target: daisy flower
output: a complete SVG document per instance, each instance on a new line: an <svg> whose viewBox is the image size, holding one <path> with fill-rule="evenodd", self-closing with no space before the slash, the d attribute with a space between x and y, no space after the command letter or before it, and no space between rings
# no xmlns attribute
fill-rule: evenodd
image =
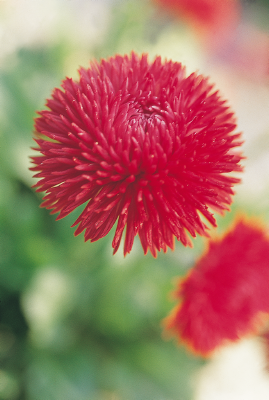
<svg viewBox="0 0 269 400"><path fill-rule="evenodd" d="M220 239L210 242L207 250L184 280L179 281L177 289L174 294L179 303L164 321L164 325L167 333L175 336L178 340L186 343L188 347L195 352L206 356L218 347L229 341L236 341L244 335L255 331L263 321L264 315L269 312L269 292L268 288L269 276L269 240L263 227L259 226L255 220L239 219L231 230Z"/></svg>
<svg viewBox="0 0 269 400"><path fill-rule="evenodd" d="M241 156L234 149L241 145L240 134L235 133L236 126L234 115L207 78L194 73L186 77L185 69L179 62L163 61L158 56L150 63L146 54L140 56L134 54L122 56L117 55L101 62L91 62L89 69L80 68L78 82L67 77L62 83L62 88L56 88L46 103L48 109L40 112L35 122L37 149L39 155L32 157L34 176L39 179L35 186L39 192L46 192L42 206L59 214L57 219L64 217L84 203L85 207L73 226L77 225L75 236L85 231L85 240L95 241L107 235L115 223L117 223L112 245L115 253L118 249L125 228L124 255L131 251L135 237L138 233L145 254L149 249L154 256L162 249L173 248L175 237L185 245L192 245L187 232L194 238L196 234L207 235L206 219L211 225L217 226L212 211L223 212L232 203L232 186L240 180L229 173L242 170L240 164Z"/></svg>

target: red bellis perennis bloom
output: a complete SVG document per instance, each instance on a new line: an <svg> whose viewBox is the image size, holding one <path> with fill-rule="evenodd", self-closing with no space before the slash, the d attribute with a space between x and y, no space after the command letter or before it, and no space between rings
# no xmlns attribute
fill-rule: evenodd
<svg viewBox="0 0 269 400"><path fill-rule="evenodd" d="M174 335L180 341L185 342L190 349L199 354L208 355L214 350L228 341L235 341L245 334L255 331L263 320L262 316L269 312L269 292L268 288L269 276L269 238L265 235L265 231L253 221L239 219L233 229L220 240L211 242L208 249L186 278L180 281L174 295L180 302L163 322L167 333Z"/></svg>
<svg viewBox="0 0 269 400"><path fill-rule="evenodd" d="M115 253L119 247L123 231L126 226L124 254L131 252L135 235L139 235L145 254L149 248L154 257L160 249L174 248L174 236L185 245L191 245L187 230L194 238L196 234L205 235L207 228L200 218L200 213L215 227L215 220L208 207L222 213L231 202L233 192L231 188L239 179L226 175L232 171L240 171L240 156L234 152L234 148L240 145L239 135L233 132L236 126L233 115L218 94L204 77L195 74L185 77L185 70L180 63L169 61L162 62L159 56L150 64L146 55L138 56L133 53L129 56L116 56L100 63L92 62L89 69L81 68L79 82L68 78L62 82L62 89L55 89L47 104L48 110L39 112L40 117L36 119L37 149L42 155L33 158L35 177L40 178L36 186L40 192L47 191L42 206L60 213L57 219L65 217L77 207L87 202L84 210L73 225L78 225L75 235L85 230L85 240L95 241L105 236L118 221L112 245Z"/></svg>

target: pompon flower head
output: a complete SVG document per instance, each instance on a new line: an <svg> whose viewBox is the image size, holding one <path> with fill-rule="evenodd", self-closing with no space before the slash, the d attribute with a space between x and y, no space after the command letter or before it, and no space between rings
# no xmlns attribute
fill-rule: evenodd
<svg viewBox="0 0 269 400"><path fill-rule="evenodd" d="M263 321L264 313L269 313L269 292L268 288L269 276L269 239L266 235L264 229L254 220L249 220L240 218L236 223L232 230L226 234L222 239L210 242L208 249L185 279L179 281L175 296L179 303L164 321L165 330L168 335L173 335L180 341L185 342L190 349L197 353L205 356L228 341L235 341L244 335L255 331Z"/></svg>
<svg viewBox="0 0 269 400"><path fill-rule="evenodd" d="M64 217L82 204L86 203L84 210L72 226L78 225L75 236L85 230L85 240L95 241L105 236L118 221L112 245L115 253L119 247L123 232L126 226L124 254L131 252L135 235L139 235L145 254L149 249L155 257L157 251L173 248L175 237L185 245L191 245L187 232L194 237L198 234L207 236L207 227L201 219L201 215L215 227L216 222L209 208L220 212L228 209L233 193L231 187L240 180L229 175L233 171L241 171L240 156L234 149L241 144L239 134L234 132L236 126L233 114L205 77L195 74L186 77L184 68L179 62L163 61L158 57L150 63L146 55L139 56L133 53L129 56L116 56L100 62L91 62L89 69L79 69L80 78L77 82L67 78L62 82L62 89L56 88L47 102L48 110L41 111L35 123L39 156L32 157L38 181L35 186L39 192L46 191L42 206L59 213L57 219Z"/></svg>

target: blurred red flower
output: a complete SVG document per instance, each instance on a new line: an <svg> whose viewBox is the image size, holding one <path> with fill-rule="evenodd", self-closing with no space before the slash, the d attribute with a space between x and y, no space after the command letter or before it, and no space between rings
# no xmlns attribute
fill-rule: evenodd
<svg viewBox="0 0 269 400"><path fill-rule="evenodd" d="M164 321L166 332L177 337L179 341L185 342L190 349L199 354L207 355L218 347L228 341L234 341L242 336L255 330L259 325L262 316L269 311L269 292L268 288L269 276L269 239L266 235L264 229L257 225L255 221L240 219L231 230L222 239L210 242L208 249L185 279L179 282L175 296L180 302Z"/></svg>
<svg viewBox="0 0 269 400"><path fill-rule="evenodd" d="M73 225L78 225L75 235L85 230L85 240L95 241L105 236L118 221L112 245L115 253L119 246L123 232L126 226L124 254L131 252L135 235L139 235L145 254L149 248L154 256L161 249L173 248L174 236L185 245L191 245L186 230L195 238L196 233L206 235L207 227L200 218L201 213L214 227L216 222L208 207L219 212L228 209L233 193L231 187L240 180L228 175L233 171L241 171L239 154L235 153L234 148L240 145L239 134L233 133L236 127L233 114L206 78L195 74L185 77L185 70L180 63L169 61L162 62L159 56L153 62L149 62L146 55L138 56L132 52L131 56L116 56L100 62L92 62L89 69L80 68L80 81L65 78L60 89L56 88L47 103L49 109L40 112L35 124L39 156L32 157L35 166L31 169L38 172L35 177L40 178L36 186L39 192L47 191L42 206L60 213L57 219L63 218L83 203L87 202L84 210Z"/></svg>
<svg viewBox="0 0 269 400"><path fill-rule="evenodd" d="M230 36L238 25L241 15L241 5L239 0L155 0L160 5L173 12L173 14L186 21L189 25L193 27L200 37L205 38L212 44L213 41L218 42L225 40L225 38Z"/></svg>

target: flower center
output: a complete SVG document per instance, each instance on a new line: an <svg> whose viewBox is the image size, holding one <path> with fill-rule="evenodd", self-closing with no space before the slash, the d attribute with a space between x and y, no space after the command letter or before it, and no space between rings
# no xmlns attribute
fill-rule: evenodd
<svg viewBox="0 0 269 400"><path fill-rule="evenodd" d="M129 119L129 123L132 125L136 123L137 123L141 126L142 126L145 131L148 130L148 127L154 125L158 124L162 121L166 123L166 119L159 104L153 103L150 104L149 102L145 104L137 103L135 105L132 113Z"/></svg>

